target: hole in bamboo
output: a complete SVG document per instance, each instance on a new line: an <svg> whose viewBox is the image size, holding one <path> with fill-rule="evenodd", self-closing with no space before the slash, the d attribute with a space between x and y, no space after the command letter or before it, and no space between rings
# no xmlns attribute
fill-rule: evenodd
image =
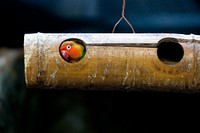
<svg viewBox="0 0 200 133"><path fill-rule="evenodd" d="M69 38L71 39L67 39L63 41L60 45L59 50L61 56L66 62L73 63L77 62L81 60L82 60L86 53L86 47L85 42L79 39L75 38Z"/></svg>
<svg viewBox="0 0 200 133"><path fill-rule="evenodd" d="M184 51L182 45L181 47L181 43L180 45L177 40L173 38L166 38L159 41L157 48L157 55L160 61L161 61L165 64L169 65L173 65L179 62L180 62L184 55Z"/></svg>

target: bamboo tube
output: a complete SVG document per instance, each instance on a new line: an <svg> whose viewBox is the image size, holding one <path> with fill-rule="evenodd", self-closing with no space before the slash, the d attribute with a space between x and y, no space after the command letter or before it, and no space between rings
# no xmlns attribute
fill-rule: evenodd
<svg viewBox="0 0 200 133"><path fill-rule="evenodd" d="M52 88L67 89L99 90L143 90L166 91L184 91L195 92L199 91L200 87L200 36L195 35L169 34L50 34L37 33L33 34L26 34L24 39L25 69L26 88L44 88L48 89ZM86 46L86 54L83 59L75 63L69 63L63 60L59 52L59 47L62 42L67 39L79 39L85 42Z"/></svg>

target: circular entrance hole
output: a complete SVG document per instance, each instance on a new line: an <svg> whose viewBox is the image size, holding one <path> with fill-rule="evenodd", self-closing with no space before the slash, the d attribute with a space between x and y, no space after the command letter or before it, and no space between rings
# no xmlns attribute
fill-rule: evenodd
<svg viewBox="0 0 200 133"><path fill-rule="evenodd" d="M176 39L166 38L168 39L164 39L160 41L157 47L157 55L160 61L161 61L165 64L169 65L173 65L179 62L180 62L183 57L184 53L183 47L180 45Z"/></svg>
<svg viewBox="0 0 200 133"><path fill-rule="evenodd" d="M63 41L60 45L59 50L61 56L66 62L70 63L74 63L80 61L85 56L86 52L86 47L85 42L79 39L75 38L69 38L71 39L67 39Z"/></svg>

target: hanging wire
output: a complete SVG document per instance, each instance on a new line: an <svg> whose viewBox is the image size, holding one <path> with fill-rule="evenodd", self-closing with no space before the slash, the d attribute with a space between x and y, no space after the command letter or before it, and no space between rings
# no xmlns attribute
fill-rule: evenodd
<svg viewBox="0 0 200 133"><path fill-rule="evenodd" d="M122 10L121 17L114 26L112 32L113 33L114 33L116 28L118 25L122 20L123 19L124 19L131 29L134 34L135 32L135 31L133 27L130 23L126 18L124 14L125 7L126 3L126 0L123 0L122 6Z"/></svg>

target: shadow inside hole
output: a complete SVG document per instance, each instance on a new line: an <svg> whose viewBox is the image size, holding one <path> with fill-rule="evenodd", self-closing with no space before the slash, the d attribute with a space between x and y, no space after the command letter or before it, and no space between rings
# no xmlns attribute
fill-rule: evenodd
<svg viewBox="0 0 200 133"><path fill-rule="evenodd" d="M70 63L74 63L78 62L83 59L86 53L86 46L85 42L79 39L75 38L69 38L71 39L67 39L62 42L59 47L59 52L61 56L66 62Z"/></svg>
<svg viewBox="0 0 200 133"><path fill-rule="evenodd" d="M180 62L184 55L184 51L182 46L178 42L176 39L165 39L161 41L160 42L157 47L157 55L160 61L164 63L164 64L171 65L178 64L176 63Z"/></svg>

